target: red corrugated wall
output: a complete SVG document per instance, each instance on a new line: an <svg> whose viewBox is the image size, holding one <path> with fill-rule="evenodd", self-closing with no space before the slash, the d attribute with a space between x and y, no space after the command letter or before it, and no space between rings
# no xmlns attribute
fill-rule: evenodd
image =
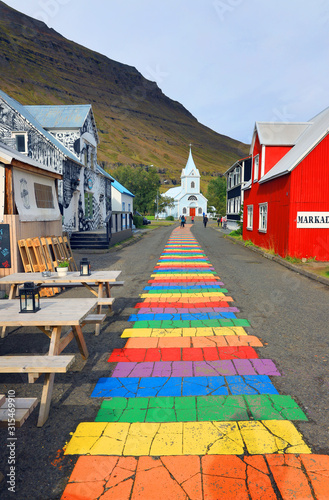
<svg viewBox="0 0 329 500"><path fill-rule="evenodd" d="M264 175L292 148L289 146L266 146L265 151L265 170Z"/></svg>
<svg viewBox="0 0 329 500"><path fill-rule="evenodd" d="M252 241L255 245L269 249L273 249L275 253L282 255L286 255L288 247L289 208L290 179L290 175L286 175L264 184L254 183L251 189L245 191L244 206L244 214L243 239ZM267 233L259 232L259 204L268 202L268 212ZM246 230L247 218L247 205L253 205L253 230Z"/></svg>
<svg viewBox="0 0 329 500"><path fill-rule="evenodd" d="M290 256L313 258L324 261L329 261L329 229L318 229L314 228L306 229L297 229L296 220L298 211L313 212L311 211L329 212L329 135L318 144L318 145L292 172L262 184L253 183L251 189L245 191L244 200L244 211L243 240L250 240L256 245L273 250L283 257ZM259 222L259 203L268 202L268 216L267 233L258 232ZM253 205L254 214L252 231L246 229L247 221L247 205Z"/></svg>
<svg viewBox="0 0 329 500"><path fill-rule="evenodd" d="M296 220L298 211L313 212L329 212L329 136L327 135L291 173L291 198L289 242L289 254L296 257L315 258L321 261L329 261L329 228L301 228L297 229Z"/></svg>

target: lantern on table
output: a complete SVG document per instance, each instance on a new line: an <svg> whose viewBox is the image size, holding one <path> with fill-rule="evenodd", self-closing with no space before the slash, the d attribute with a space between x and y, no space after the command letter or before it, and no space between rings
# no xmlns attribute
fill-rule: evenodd
<svg viewBox="0 0 329 500"><path fill-rule="evenodd" d="M91 274L90 269L90 263L88 259L86 258L82 258L80 262L80 275L83 276L88 276Z"/></svg>
<svg viewBox="0 0 329 500"><path fill-rule="evenodd" d="M25 282L23 286L19 289L20 307L20 313L34 313L40 310L40 296L39 292L40 288L39 286L32 282Z"/></svg>

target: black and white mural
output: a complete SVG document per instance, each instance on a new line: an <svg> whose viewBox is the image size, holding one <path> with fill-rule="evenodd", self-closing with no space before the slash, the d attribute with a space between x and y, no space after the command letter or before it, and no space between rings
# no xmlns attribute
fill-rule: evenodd
<svg viewBox="0 0 329 500"><path fill-rule="evenodd" d="M65 130L58 124L58 129L44 130L40 124L34 119L30 119L30 113L22 106L5 94L1 91L0 98L0 141L30 157L55 171L63 174L63 180L58 183L58 200L63 222L63 230L71 233L75 231L88 231L97 229L103 226L107 214L111 209L111 180L97 170L97 149L98 139L96 126L91 107L81 127Z"/></svg>

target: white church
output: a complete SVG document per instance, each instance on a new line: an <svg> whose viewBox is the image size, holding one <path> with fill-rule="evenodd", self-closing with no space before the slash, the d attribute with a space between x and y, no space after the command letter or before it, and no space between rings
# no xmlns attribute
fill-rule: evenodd
<svg viewBox="0 0 329 500"><path fill-rule="evenodd" d="M158 218L164 218L168 216L172 216L177 220L181 215L190 216L201 216L205 213L207 213L207 200L200 192L200 175L199 171L196 167L193 158L190 145L190 150L188 160L186 166L182 169L181 178L181 185L170 189L162 195L164 196L174 198L174 207L165 209L165 211L158 214Z"/></svg>

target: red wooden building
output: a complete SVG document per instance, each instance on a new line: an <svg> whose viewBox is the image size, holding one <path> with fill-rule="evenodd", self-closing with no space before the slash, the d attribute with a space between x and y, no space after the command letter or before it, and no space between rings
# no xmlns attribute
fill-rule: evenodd
<svg viewBox="0 0 329 500"><path fill-rule="evenodd" d="M243 236L244 240L251 240L255 245L270 249L283 257L312 258L321 261L329 261L329 107L308 122L288 123L256 122L250 152L252 156L252 174L250 182L244 187L244 213Z"/></svg>

